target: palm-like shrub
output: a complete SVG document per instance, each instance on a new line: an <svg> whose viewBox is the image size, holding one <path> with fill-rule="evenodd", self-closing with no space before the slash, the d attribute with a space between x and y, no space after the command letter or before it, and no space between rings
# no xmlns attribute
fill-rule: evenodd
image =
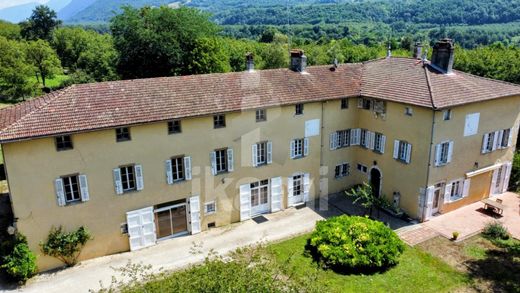
<svg viewBox="0 0 520 293"><path fill-rule="evenodd" d="M343 215L318 222L315 230L311 235L308 241L308 249L318 261L327 267L337 270L352 272L368 272L384 270L398 263L399 257L406 247L396 234L396 233L382 223L363 217L352 217Z"/></svg>

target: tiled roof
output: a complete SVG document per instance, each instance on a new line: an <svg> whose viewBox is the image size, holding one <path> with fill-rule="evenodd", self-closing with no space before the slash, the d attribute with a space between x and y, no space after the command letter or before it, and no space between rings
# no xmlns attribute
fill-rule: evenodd
<svg viewBox="0 0 520 293"><path fill-rule="evenodd" d="M179 118L299 103L362 96L370 97L432 108L448 107L507 96L520 95L520 86L478 77L456 71L451 75L441 74L414 59L406 58L390 58L376 60L360 64L342 64L333 72L329 66L312 66L303 74L284 69L263 70L259 71L132 80L76 85L11 107L0 110L0 142L31 138L160 121Z"/></svg>

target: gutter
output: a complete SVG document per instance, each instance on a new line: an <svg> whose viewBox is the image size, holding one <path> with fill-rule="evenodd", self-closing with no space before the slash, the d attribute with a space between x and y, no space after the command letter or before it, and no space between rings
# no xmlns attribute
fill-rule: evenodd
<svg viewBox="0 0 520 293"><path fill-rule="evenodd" d="M427 192L430 173L433 145L435 127L435 123L436 105L435 107L433 92L431 83L425 63L424 67L425 75L431 100L432 106L432 119L431 132L429 148L428 155L428 162L425 181L423 202L422 200L421 204L423 208L422 216L420 214L420 220L424 222L425 216L425 209L427 206Z"/></svg>

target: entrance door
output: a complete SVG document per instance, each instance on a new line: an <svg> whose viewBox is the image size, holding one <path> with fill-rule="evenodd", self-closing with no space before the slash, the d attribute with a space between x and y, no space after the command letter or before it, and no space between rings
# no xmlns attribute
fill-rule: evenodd
<svg viewBox="0 0 520 293"><path fill-rule="evenodd" d="M251 183L251 194L250 198L251 202L251 215L253 216L269 212L270 210L269 182L269 180L262 180L262 181Z"/></svg>
<svg viewBox="0 0 520 293"><path fill-rule="evenodd" d="M380 196L381 188L381 174L379 170L375 168L372 168L370 172L370 182L374 196L375 194L377 198L378 197Z"/></svg>
<svg viewBox="0 0 520 293"><path fill-rule="evenodd" d="M510 178L512 164L510 163L506 163L499 168L495 170L494 170L491 183L490 191L490 195L497 195L503 193L507 191Z"/></svg>
<svg viewBox="0 0 520 293"><path fill-rule="evenodd" d="M178 236L184 235L188 233L186 203L181 203L183 204L179 204L160 208L155 210L156 228L157 234L157 238L161 239L165 239Z"/></svg>
<svg viewBox="0 0 520 293"><path fill-rule="evenodd" d="M298 205L303 204L309 200L310 182L310 177L308 173L304 174L296 174L288 178L288 206L294 206Z"/></svg>
<svg viewBox="0 0 520 293"><path fill-rule="evenodd" d="M149 207L143 209L127 212L127 222L129 238L130 246L130 250L132 251L144 248L155 244L156 240L156 234L154 220L153 207Z"/></svg>
<svg viewBox="0 0 520 293"><path fill-rule="evenodd" d="M442 199L442 184L436 184L435 187L433 197L433 201L431 213L432 216L437 213L439 212L441 197Z"/></svg>

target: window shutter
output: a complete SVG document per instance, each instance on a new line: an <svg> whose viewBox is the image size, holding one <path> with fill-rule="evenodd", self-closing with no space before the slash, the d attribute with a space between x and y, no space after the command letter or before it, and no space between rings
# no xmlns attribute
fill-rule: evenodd
<svg viewBox="0 0 520 293"><path fill-rule="evenodd" d="M190 225L190 231L192 235L197 234L201 232L200 210L200 197L197 195L189 198L189 203Z"/></svg>
<svg viewBox="0 0 520 293"><path fill-rule="evenodd" d="M165 161L165 168L167 183L168 184L170 185L173 184L172 164L172 161L173 160L169 159Z"/></svg>
<svg viewBox="0 0 520 293"><path fill-rule="evenodd" d="M329 142L330 150L334 150L336 149L335 144L334 135L335 137L336 132L332 132L334 133L330 133L329 138ZM292 147L291 148L292 150ZM292 159L292 156L291 157Z"/></svg>
<svg viewBox="0 0 520 293"><path fill-rule="evenodd" d="M295 140L291 140L290 145L290 155L291 159L294 159L295 157Z"/></svg>
<svg viewBox="0 0 520 293"><path fill-rule="evenodd" d="M216 175L217 174L216 165L216 152L214 151L212 152L210 152L210 157L211 169L212 175Z"/></svg>
<svg viewBox="0 0 520 293"><path fill-rule="evenodd" d="M143 190L144 186L143 174L141 165L135 165L134 168L135 168L136 180L136 188L138 191Z"/></svg>
<svg viewBox="0 0 520 293"><path fill-rule="evenodd" d="M502 144L504 132L504 130L502 130L498 131L499 135L498 136L497 147L495 148L500 149L504 148L503 147Z"/></svg>
<svg viewBox="0 0 520 293"><path fill-rule="evenodd" d="M395 140L394 143L393 157L394 159L398 159L399 150L399 146L400 142L399 140Z"/></svg>
<svg viewBox="0 0 520 293"><path fill-rule="evenodd" d="M506 164L505 172L504 177L503 189L502 192L507 192L508 188L509 188L509 184L512 168L512 162L511 164L510 162Z"/></svg>
<svg viewBox="0 0 520 293"><path fill-rule="evenodd" d="M489 139L489 133L485 133L487 134L484 134L482 146L482 154L484 154L488 152L487 149L487 147Z"/></svg>
<svg viewBox="0 0 520 293"><path fill-rule="evenodd" d="M184 157L184 161L185 175L185 179L187 180L191 180L192 178L192 172L191 157L187 156L188 157Z"/></svg>
<svg viewBox="0 0 520 293"><path fill-rule="evenodd" d="M309 154L309 138L304 138L304 156L308 156Z"/></svg>
<svg viewBox="0 0 520 293"><path fill-rule="evenodd" d="M66 204L65 198L64 191L63 179L59 178L55 180L55 189L56 193L57 201L58 206L65 206Z"/></svg>
<svg viewBox="0 0 520 293"><path fill-rule="evenodd" d="M360 145L361 129L359 128L355 129L354 128L355 136L355 145Z"/></svg>
<svg viewBox="0 0 520 293"><path fill-rule="evenodd" d="M120 168L115 168L117 169L113 169L113 173L115 190L116 194L123 194L123 191L121 177L121 173Z"/></svg>
<svg viewBox="0 0 520 293"><path fill-rule="evenodd" d="M227 168L228 172L233 172L234 170L234 155L233 150L232 148L228 148L227 151L227 164L228 164Z"/></svg>
<svg viewBox="0 0 520 293"><path fill-rule="evenodd" d="M470 188L471 179L467 178L469 179L464 180L463 186L463 190L462 197L467 197L469 196L469 192Z"/></svg>
<svg viewBox="0 0 520 293"><path fill-rule="evenodd" d="M381 150L380 148L381 153L384 153L385 151L386 141L386 137L387 136L383 135L381 137Z"/></svg>
<svg viewBox="0 0 520 293"><path fill-rule="evenodd" d="M369 149L374 150L375 144L375 133L370 131L368 131L367 134L369 138L369 146L368 144Z"/></svg>
<svg viewBox="0 0 520 293"><path fill-rule="evenodd" d="M406 145L406 163L408 163L409 164L411 160L411 157L412 145L408 143Z"/></svg>
<svg viewBox="0 0 520 293"><path fill-rule="evenodd" d="M309 201L310 185L310 175L309 173L305 173L303 177L303 185L304 189L303 200L304 202L308 202Z"/></svg>
<svg viewBox="0 0 520 293"><path fill-rule="evenodd" d="M293 177L288 177L287 190L288 188L288 197L292 197L294 195L293 192L294 188Z"/></svg>
<svg viewBox="0 0 520 293"><path fill-rule="evenodd" d="M499 193L500 192L496 190L496 182L497 184L499 170L501 167L499 168L494 170L493 172L492 179L490 187L490 191L489 196L494 195Z"/></svg>
<svg viewBox="0 0 520 293"><path fill-rule="evenodd" d="M267 164L272 164L272 143L273 142L269 141L267 143Z"/></svg>
<svg viewBox="0 0 520 293"><path fill-rule="evenodd" d="M335 132L334 135L334 145L336 150L337 148L341 147L342 144L341 143L339 140L340 136L339 138L339 132Z"/></svg>
<svg viewBox="0 0 520 293"><path fill-rule="evenodd" d="M450 163L452 160L453 152L454 142L452 141L449 142L448 152L447 163Z"/></svg>
<svg viewBox="0 0 520 293"><path fill-rule="evenodd" d="M240 221L244 221L250 219L251 217L251 203L250 205L251 197L251 189L250 184L245 184L240 186Z"/></svg>
<svg viewBox="0 0 520 293"><path fill-rule="evenodd" d="M363 98L358 98L357 103L357 107L359 108L363 108Z"/></svg>
<svg viewBox="0 0 520 293"><path fill-rule="evenodd" d="M445 188L444 199L444 203L449 203L451 200L451 196L452 182L450 182L446 184Z"/></svg>
<svg viewBox="0 0 520 293"><path fill-rule="evenodd" d="M511 147L512 146L513 136L513 128L510 128L509 130L509 134L507 147Z"/></svg>
<svg viewBox="0 0 520 293"><path fill-rule="evenodd" d="M432 215L433 200L434 190L434 186L431 186L427 188L426 193L426 213L424 218L425 220L429 219Z"/></svg>
<svg viewBox="0 0 520 293"><path fill-rule="evenodd" d="M84 202L89 200L89 194L87 176L85 175L79 175L79 182L80 186L81 200Z"/></svg>
<svg viewBox="0 0 520 293"><path fill-rule="evenodd" d="M434 162L435 166L440 166L441 156L441 152L442 144L437 144L435 147L435 158Z"/></svg>
<svg viewBox="0 0 520 293"><path fill-rule="evenodd" d="M496 131L494 134L494 139L493 144L492 151L495 151L496 150L498 145L498 141L499 131Z"/></svg>
<svg viewBox="0 0 520 293"><path fill-rule="evenodd" d="M253 144L252 147L252 166L255 167L258 165L258 160L257 156L258 152L257 150L258 148L257 144Z"/></svg>
<svg viewBox="0 0 520 293"><path fill-rule="evenodd" d="M281 210L282 208L282 179L281 177L271 178L271 212L276 212Z"/></svg>

